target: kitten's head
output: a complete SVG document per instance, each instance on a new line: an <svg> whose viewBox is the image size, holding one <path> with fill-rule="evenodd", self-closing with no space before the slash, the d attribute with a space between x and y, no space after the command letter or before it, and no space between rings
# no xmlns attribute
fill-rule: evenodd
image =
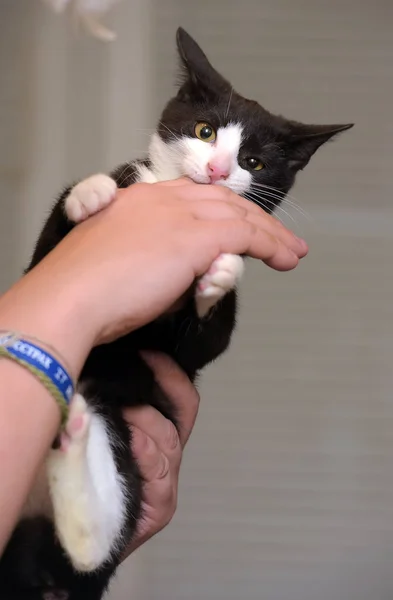
<svg viewBox="0 0 393 600"><path fill-rule="evenodd" d="M316 150L335 135L352 127L352 124L340 125L306 125L271 114L256 102L242 97L232 87L212 66L199 46L181 27L177 33L177 45L181 61L183 78L177 96L170 101L163 112L157 133L153 137L150 154L154 169L160 178L169 179L186 176L198 183L224 185L256 202L262 189L275 188L275 198L272 194L269 201L263 200L268 213L279 203L279 198L284 196L293 184L297 172L305 167Z"/></svg>

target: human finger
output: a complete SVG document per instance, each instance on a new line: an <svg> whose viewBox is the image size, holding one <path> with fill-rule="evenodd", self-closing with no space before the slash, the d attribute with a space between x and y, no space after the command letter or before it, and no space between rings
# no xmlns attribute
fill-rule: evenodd
<svg viewBox="0 0 393 600"><path fill-rule="evenodd" d="M193 211L194 216L200 220L216 221L221 220L230 220L237 218L248 221L269 234L274 236L300 257L304 257L307 253L308 249L305 241L298 238L278 221L259 208L250 203L242 204L230 202L208 201L200 201Z"/></svg>
<svg viewBox="0 0 393 600"><path fill-rule="evenodd" d="M156 352L142 352L142 356L153 371L155 378L157 382L170 399L175 409L180 441L182 448L186 444L194 425L198 410L200 398L196 389L187 376L173 360L166 355Z"/></svg>
<svg viewBox="0 0 393 600"><path fill-rule="evenodd" d="M173 423L152 406L141 406L124 410L124 416L127 422L132 428L136 427L139 431L143 432L153 441L157 448L167 456L169 460L181 453L181 447L179 435Z"/></svg>

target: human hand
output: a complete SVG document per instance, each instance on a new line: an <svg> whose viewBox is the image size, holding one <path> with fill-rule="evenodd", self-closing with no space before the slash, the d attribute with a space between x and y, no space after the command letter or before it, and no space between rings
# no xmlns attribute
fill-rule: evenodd
<svg viewBox="0 0 393 600"><path fill-rule="evenodd" d="M153 407L145 406L124 410L124 416L132 431L132 447L144 479L142 517L135 537L130 544L126 552L125 558L168 524L174 515L177 505L178 479L183 450L194 425L199 405L199 394L186 375L169 357L156 353L144 353L143 357L152 369L159 385L172 401L178 414L180 432L178 433L174 425Z"/></svg>
<svg viewBox="0 0 393 600"><path fill-rule="evenodd" d="M69 258L71 247L80 272L84 272L78 297L85 297L86 313L91 321L95 318L94 329L95 343L109 341L154 319L170 307L189 287L198 275L205 273L219 253L247 254L260 259L277 270L286 270L294 268L307 251L306 246L273 217L268 215L253 203L242 199L225 187L196 185L184 179L156 184L136 184L125 190L120 190L116 201L104 211L74 229L58 248L58 253L66 251Z"/></svg>
<svg viewBox="0 0 393 600"><path fill-rule="evenodd" d="M115 338L154 319L168 309L189 287L197 276L204 274L220 253L247 254L260 259L277 270L288 270L294 268L307 251L305 243L300 241L279 222L252 203L238 196L227 188L215 186L201 186L182 179L159 184L134 186L125 191L120 191L117 201L99 216L105 223L105 240L111 234L119 252L123 238L127 243L122 252L124 259L123 269L118 271L119 279L110 288L106 285L106 295L110 291L113 305L112 289L122 288L122 297L118 298L116 313L117 323L109 322L99 333L100 341ZM137 288L131 278L126 284L124 276L133 264L138 273ZM99 323L108 318L107 303L97 306L106 310L97 317ZM130 240L125 236L128 230L134 248L132 258L129 251ZM91 289L96 288L97 284L92 282ZM115 230L119 236L113 236Z"/></svg>
<svg viewBox="0 0 393 600"><path fill-rule="evenodd" d="M167 311L189 288L197 276L204 274L220 253L246 254L263 261L272 268L283 271L293 269L307 252L307 246L274 218L249 201L238 196L225 187L200 185L184 180L153 184L137 184L118 192L118 198L109 207L74 228L39 264L16 284L1 300L2 326L17 329L51 344L65 359L72 374L77 377L92 347L112 340L147 323Z"/></svg>

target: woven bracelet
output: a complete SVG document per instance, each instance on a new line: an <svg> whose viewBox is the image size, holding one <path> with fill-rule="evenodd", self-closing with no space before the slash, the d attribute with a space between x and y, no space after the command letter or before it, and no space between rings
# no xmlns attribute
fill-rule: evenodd
<svg viewBox="0 0 393 600"><path fill-rule="evenodd" d="M66 368L60 363L53 353L49 353L45 348L45 344L37 340L37 343L31 341L25 337L13 332L0 332L0 357L6 358L11 360L25 368L39 380L52 396L60 408L62 426L66 422L68 414L69 405L74 393L74 383Z"/></svg>

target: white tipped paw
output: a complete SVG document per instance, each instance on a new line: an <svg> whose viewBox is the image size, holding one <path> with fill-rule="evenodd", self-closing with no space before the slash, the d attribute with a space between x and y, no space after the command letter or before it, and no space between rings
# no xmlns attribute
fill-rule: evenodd
<svg viewBox="0 0 393 600"><path fill-rule="evenodd" d="M205 275L201 277L198 283L195 297L197 314L201 318L207 315L211 308L230 291L235 288L241 278L244 271L244 261L240 256L229 254L222 254L213 262L209 270Z"/></svg>
<svg viewBox="0 0 393 600"><path fill-rule="evenodd" d="M82 395L78 394L75 394L70 405L70 410L65 428L60 437L60 449L64 452L68 452L72 449L78 450L84 448L88 438L88 432L90 421L90 413L86 402Z"/></svg>
<svg viewBox="0 0 393 600"><path fill-rule="evenodd" d="M73 222L77 223L86 219L90 216L100 211L112 202L116 195L117 189L117 183L111 178L104 174L97 174L86 179L74 186L65 201L65 211L68 218Z"/></svg>

